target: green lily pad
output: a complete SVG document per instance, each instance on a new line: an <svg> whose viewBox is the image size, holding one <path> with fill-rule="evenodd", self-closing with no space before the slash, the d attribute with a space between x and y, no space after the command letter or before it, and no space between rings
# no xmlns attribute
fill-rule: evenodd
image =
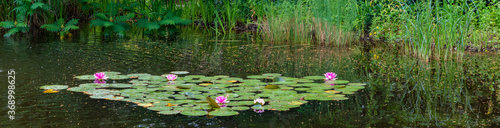
<svg viewBox="0 0 500 128"><path fill-rule="evenodd" d="M262 76L271 77L280 77L281 75L282 74L274 73L264 73L266 74L262 74Z"/></svg>
<svg viewBox="0 0 500 128"><path fill-rule="evenodd" d="M247 76L247 78L254 79L264 79L269 78L267 76L259 75L250 75L252 76Z"/></svg>
<svg viewBox="0 0 500 128"><path fill-rule="evenodd" d="M95 79L94 75L81 75L73 77L76 78L80 80L94 80Z"/></svg>
<svg viewBox="0 0 500 128"><path fill-rule="evenodd" d="M172 115L180 113L180 111L176 111L166 110L164 111L160 111L157 113L167 115Z"/></svg>
<svg viewBox="0 0 500 128"><path fill-rule="evenodd" d="M231 116L240 114L236 111L224 110L215 110L217 111L213 111L209 113L209 115L216 116Z"/></svg>
<svg viewBox="0 0 500 128"><path fill-rule="evenodd" d="M153 107L148 107L147 109L155 111L166 111L174 109L172 108L174 107L160 106L156 106L156 105Z"/></svg>
<svg viewBox="0 0 500 128"><path fill-rule="evenodd" d="M90 98L97 99L104 99L111 98L115 97L112 95L100 94L98 95L94 95L90 96Z"/></svg>
<svg viewBox="0 0 500 128"><path fill-rule="evenodd" d="M68 85L43 85L45 86L41 86L40 89L48 89L61 90L69 88L68 87Z"/></svg>
<svg viewBox="0 0 500 128"><path fill-rule="evenodd" d="M111 75L107 76L109 78L107 79L116 80L123 80L130 79L130 77L126 75Z"/></svg>
<svg viewBox="0 0 500 128"><path fill-rule="evenodd" d="M216 100L214 100L210 97L206 97L207 102L208 100L209 105L210 105L214 108L220 108L220 106L214 101Z"/></svg>
<svg viewBox="0 0 500 128"><path fill-rule="evenodd" d="M183 74L187 74L190 72L186 71L173 71L169 73L181 75Z"/></svg>
<svg viewBox="0 0 500 128"><path fill-rule="evenodd" d="M330 84L340 85L344 85L349 83L349 81L345 80L333 80L329 81L326 81L325 84L332 85Z"/></svg>
<svg viewBox="0 0 500 128"><path fill-rule="evenodd" d="M305 77L304 78L304 79L317 80L321 80L325 79L325 76L307 76Z"/></svg>
<svg viewBox="0 0 500 128"><path fill-rule="evenodd" d="M129 88L133 86L130 84L122 84L116 83L118 84L108 84L108 86L106 87L111 88Z"/></svg>
<svg viewBox="0 0 500 128"><path fill-rule="evenodd" d="M105 73L105 75L118 75L122 73L119 72L111 71L107 71L103 73Z"/></svg>
<svg viewBox="0 0 500 128"><path fill-rule="evenodd" d="M236 107L232 107L231 110L238 110L239 111L247 110L251 109L248 107L244 107L238 106Z"/></svg>
<svg viewBox="0 0 500 128"><path fill-rule="evenodd" d="M268 85L264 87L267 89L278 89L280 87L277 85Z"/></svg>
<svg viewBox="0 0 500 128"><path fill-rule="evenodd" d="M209 113L205 111L194 110L192 111L185 111L181 112L182 115L193 116L201 116L206 115Z"/></svg>

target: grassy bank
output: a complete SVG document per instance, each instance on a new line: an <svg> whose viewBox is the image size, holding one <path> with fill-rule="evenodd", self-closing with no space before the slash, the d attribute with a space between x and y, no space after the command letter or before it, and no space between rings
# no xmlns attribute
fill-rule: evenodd
<svg viewBox="0 0 500 128"><path fill-rule="evenodd" d="M163 0L156 1L146 0L133 1L129 0L66 0L62 1L40 0L9 0L0 2L0 13L1 27L6 37L15 35L37 29L45 30L56 33L63 38L79 28L71 25L76 25L80 22L90 22L90 27L95 26L100 27L106 37L113 36L123 36L132 27L142 28L145 34L155 38L175 36L180 30L180 26L191 24L196 27L204 27L219 35L232 33L236 30L254 30L249 28L257 27L256 31L258 36L265 42L272 43L312 43L338 46L355 44L359 40L378 40L400 48L405 53L425 60L436 59L461 59L462 53L466 50L482 51L487 50L495 50L499 48L497 32L499 28L500 2L496 0L484 1L475 1L457 0L453 1L433 0L294 0Z"/></svg>

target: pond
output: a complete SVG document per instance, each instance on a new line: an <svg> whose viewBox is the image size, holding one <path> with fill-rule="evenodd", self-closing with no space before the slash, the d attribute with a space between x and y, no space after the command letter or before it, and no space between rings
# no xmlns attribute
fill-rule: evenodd
<svg viewBox="0 0 500 128"><path fill-rule="evenodd" d="M100 37L93 36L95 32L91 30L84 30L70 39L45 38L46 35L36 38L22 38L18 37L4 38L0 39L0 71L3 81L0 90L3 94L0 105L7 106L8 100L8 72L15 71L15 120L10 120L6 115L1 118L1 127L15 126L26 127L392 127L453 126L496 127L500 121L498 92L499 60L497 53L466 53L465 57L452 60L439 60L424 62L401 54L402 52L383 45L375 47L349 46L332 47L313 44L273 44L261 42L250 33L246 33L229 36L212 36L195 30L183 32L173 41L147 39L143 37L130 37L104 40ZM223 75L242 78L267 73L278 73L285 77L301 78L308 76L321 76L327 72L336 72L338 78L356 83L366 83L366 87L346 96L347 100L310 100L301 106L285 111L266 110L260 113L252 110L240 111L236 116L187 116L179 114L165 115L130 102L94 99L83 93L63 90L57 93L44 93L40 86L57 84L75 87L88 82L76 79L75 76L93 74L102 71L115 71L123 74L144 73L155 75L167 74L172 71L188 71L190 75L199 75L210 76ZM3 107L0 112L7 113L10 109ZM111 80L107 82L118 82Z"/></svg>

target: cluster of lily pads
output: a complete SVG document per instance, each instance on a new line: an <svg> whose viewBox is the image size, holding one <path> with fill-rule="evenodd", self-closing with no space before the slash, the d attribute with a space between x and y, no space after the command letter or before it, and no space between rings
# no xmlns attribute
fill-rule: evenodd
<svg viewBox="0 0 500 128"><path fill-rule="evenodd" d="M205 115L214 116L228 116L237 115L241 111L253 109L254 112L261 113L267 110L282 111L286 111L292 108L296 108L311 100L327 101L336 100L344 100L349 99L344 95L352 94L358 90L364 88L365 83L350 83L346 80L337 80L335 73L326 73L325 76L307 76L302 78L286 77L281 76L281 74L271 73L247 76L247 79L233 77L222 75L214 76L190 75L185 71L175 71L170 74L165 74L160 76L143 73L123 75L118 72L103 72L92 75L84 75L76 76L77 79L89 81L94 80L94 82L82 84L76 87L68 88L68 85L45 85L40 88L55 91L66 89L69 91L80 92L90 95L90 98L122 101L131 102L151 110L156 111L160 114L179 114L191 116L201 116ZM104 82L107 80L112 80L115 82ZM178 75L183 75L183 77L177 76Z"/></svg>

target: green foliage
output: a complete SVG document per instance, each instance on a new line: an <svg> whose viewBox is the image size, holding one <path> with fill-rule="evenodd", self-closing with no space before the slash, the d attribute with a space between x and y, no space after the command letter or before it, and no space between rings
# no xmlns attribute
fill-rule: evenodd
<svg viewBox="0 0 500 128"><path fill-rule="evenodd" d="M4 28L5 29L10 29L6 34L5 32L4 37L8 37L15 34L19 32L23 32L23 33L28 31L29 30L29 26L24 22L19 23L16 21L3 21L5 22L0 22L0 27Z"/></svg>
<svg viewBox="0 0 500 128"><path fill-rule="evenodd" d="M132 11L135 6L125 7L126 5L119 3L110 3L105 6L104 12L94 14L95 19L91 21L90 22L90 26L96 26L103 27L104 30L106 34L116 33L117 35L122 36L126 33L124 32L130 27L129 22L131 22L135 18L135 14L133 13L127 13L128 11Z"/></svg>
<svg viewBox="0 0 500 128"><path fill-rule="evenodd" d="M41 13L43 11L47 12L50 11L51 7L48 5L39 0L35 1L29 0L15 0L14 3L18 6L11 11L15 11L17 14L16 13L17 20L29 21L27 18L27 16L31 16L37 13Z"/></svg>
<svg viewBox="0 0 500 128"><path fill-rule="evenodd" d="M159 35L168 35L176 32L176 27L174 26L182 25L186 25L192 22L191 20L183 19L178 16L180 16L180 12L179 10L175 11L171 11L162 9L158 12L155 12L143 11L142 14L144 17L135 24L139 27L147 29L146 34L154 35L158 36Z"/></svg>
<svg viewBox="0 0 500 128"><path fill-rule="evenodd" d="M65 20L61 18L55 22L51 24L45 24L40 27L48 31L55 32L59 33L60 37L61 38L62 38L66 35L68 35L70 34L70 30L75 30L80 28L77 26L76 26L78 23L78 19L72 19L65 24L64 23Z"/></svg>
<svg viewBox="0 0 500 128"><path fill-rule="evenodd" d="M125 22L132 19L135 17L135 14L130 13L126 15L122 16L108 15L102 13L98 13L95 15L96 19L94 20L92 20L90 26L95 26L104 27L105 31L108 32L112 31L121 36L123 36L125 31L129 26L128 23Z"/></svg>

